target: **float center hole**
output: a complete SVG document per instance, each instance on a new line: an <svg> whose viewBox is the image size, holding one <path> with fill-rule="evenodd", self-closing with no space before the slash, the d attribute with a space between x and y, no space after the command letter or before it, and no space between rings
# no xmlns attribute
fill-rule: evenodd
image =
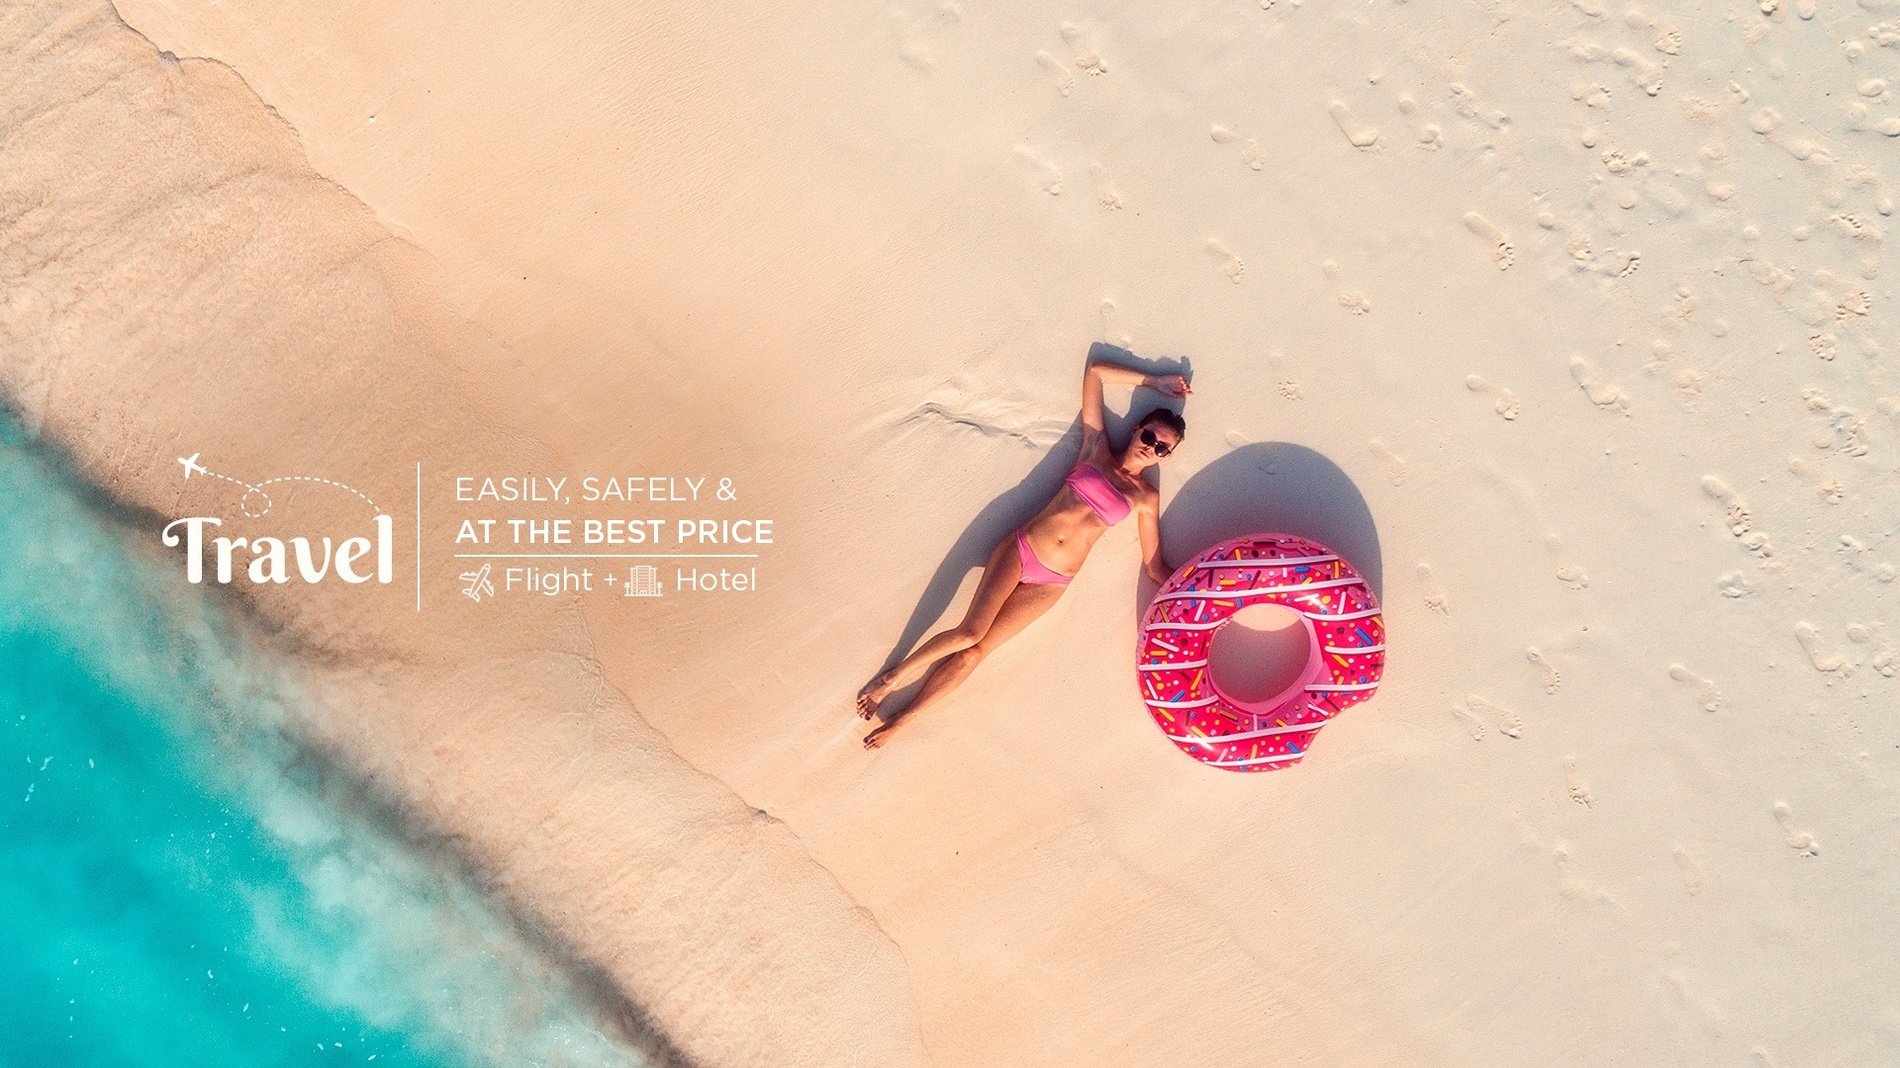
<svg viewBox="0 0 1900 1068"><path fill-rule="evenodd" d="M1209 650L1209 668L1222 691L1238 701L1256 702L1274 698L1294 682L1306 667L1310 653L1310 639L1299 612L1277 604L1256 604L1241 609L1216 633Z"/></svg>

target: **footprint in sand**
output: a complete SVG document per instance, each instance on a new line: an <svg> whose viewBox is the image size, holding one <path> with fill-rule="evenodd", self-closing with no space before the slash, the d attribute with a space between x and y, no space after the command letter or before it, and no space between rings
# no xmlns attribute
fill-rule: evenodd
<svg viewBox="0 0 1900 1068"><path fill-rule="evenodd" d="M1300 383L1290 378L1280 377L1276 383L1277 394L1283 399L1291 401L1301 401L1304 397L1304 391ZM1284 357L1279 350L1270 350L1267 357L1268 370L1277 376L1283 374L1282 362Z"/></svg>
<svg viewBox="0 0 1900 1068"><path fill-rule="evenodd" d="M1500 271L1508 270L1514 262L1514 247L1503 232L1483 216L1475 212L1467 212L1463 217L1463 223L1468 230L1488 243L1493 261Z"/></svg>
<svg viewBox="0 0 1900 1068"><path fill-rule="evenodd" d="M1114 323L1119 317L1117 305L1111 299L1105 298L1100 301L1099 311L1102 328L1102 337L1107 338L1112 337L1123 348L1132 348L1134 343L1131 335L1124 331L1116 331Z"/></svg>
<svg viewBox="0 0 1900 1068"><path fill-rule="evenodd" d="M1847 624L1846 631L1849 640L1857 644L1867 644L1875 641L1883 626L1880 622L1870 624L1854 623ZM1891 678L1895 676L1895 650L1883 642L1871 661L1871 666L1883 677Z"/></svg>
<svg viewBox="0 0 1900 1068"><path fill-rule="evenodd" d="M930 41L933 37L942 32L941 28L960 22L962 9L952 0L944 0L930 20L935 27L928 27L916 15L895 6L888 11L900 58L915 69L927 73L934 69L937 63Z"/></svg>
<svg viewBox="0 0 1900 1068"><path fill-rule="evenodd" d="M1564 563L1562 556L1562 539L1554 532L1546 532L1545 542L1556 562L1555 574L1559 581L1572 590L1582 590L1590 584L1588 578L1578 566Z"/></svg>
<svg viewBox="0 0 1900 1068"><path fill-rule="evenodd" d="M1705 1033L1712 1039L1720 1038L1723 1032L1723 1018L1720 1006L1715 1000L1701 995L1695 988L1688 973L1684 969L1672 967L1663 971L1663 977L1670 987L1680 1008L1699 1014ZM1675 943L1670 943L1670 952L1674 951Z"/></svg>
<svg viewBox="0 0 1900 1068"><path fill-rule="evenodd" d="M1465 704L1475 716L1490 718L1495 722L1500 733L1512 739L1521 739L1522 730L1520 717L1513 711L1491 703L1476 695L1468 695L1465 699Z"/></svg>
<svg viewBox="0 0 1900 1068"><path fill-rule="evenodd" d="M1705 495L1714 500L1724 508L1724 522L1730 533L1750 551L1764 558L1772 557L1773 553L1771 541L1767 533L1752 529L1752 516L1744 500L1721 480L1712 475L1704 477L1701 484Z"/></svg>
<svg viewBox="0 0 1900 1068"><path fill-rule="evenodd" d="M1723 576L1718 581L1718 589L1723 596L1730 598L1739 598L1748 596L1755 592L1755 587L1742 572L1736 571Z"/></svg>
<svg viewBox="0 0 1900 1068"><path fill-rule="evenodd" d="M1625 77L1651 97L1659 96L1662 87L1663 64L1651 61L1632 49L1620 47L1610 48L1586 39L1571 37L1558 42L1571 58L1587 63L1611 62L1624 71Z"/></svg>
<svg viewBox="0 0 1900 1068"><path fill-rule="evenodd" d="M1592 807L1594 801L1592 793L1577 768L1574 758L1565 758L1565 784L1567 797L1588 809Z"/></svg>
<svg viewBox="0 0 1900 1068"><path fill-rule="evenodd" d="M1608 111L1615 96L1610 88L1599 83L1581 81L1572 84L1570 94L1572 100L1581 104L1592 111Z"/></svg>
<svg viewBox="0 0 1900 1068"><path fill-rule="evenodd" d="M1441 615L1450 615L1448 601L1441 587L1432 574L1430 567L1422 561L1417 567L1417 573L1422 587L1424 604L1431 610Z"/></svg>
<svg viewBox="0 0 1900 1068"><path fill-rule="evenodd" d="M1427 151L1435 151L1444 145L1442 130L1435 124L1428 123L1413 127L1415 138L1415 147ZM1398 112L1408 118L1416 114L1417 104L1413 96L1401 93L1397 99L1396 104Z"/></svg>
<svg viewBox="0 0 1900 1068"><path fill-rule="evenodd" d="M1653 344L1654 359L1645 365L1645 371L1653 375L1666 374L1669 382L1681 399L1685 408L1693 409L1695 401L1699 399L1709 374L1703 368L1680 366L1671 368L1670 363L1673 354L1670 344L1659 338Z"/></svg>
<svg viewBox="0 0 1900 1068"><path fill-rule="evenodd" d="M1241 143L1240 157L1252 170L1259 171L1265 169L1266 157L1261 151L1257 140L1243 137L1228 127L1220 124L1215 124L1210 127L1210 138L1220 145Z"/></svg>
<svg viewBox="0 0 1900 1068"><path fill-rule="evenodd" d="M1571 844L1558 838L1552 852L1554 865L1558 881L1559 892L1567 899L1579 901L1588 900L1610 907L1621 913L1627 914L1628 910L1620 901L1599 883L1592 883L1573 876L1571 866Z"/></svg>
<svg viewBox="0 0 1900 1068"><path fill-rule="evenodd" d="M1396 454L1383 443L1381 439L1369 439L1368 445L1374 456L1383 460L1388 464L1387 473L1391 484L1396 487L1403 483L1407 475L1406 461Z"/></svg>
<svg viewBox="0 0 1900 1068"><path fill-rule="evenodd" d="M1602 409L1618 411L1627 417L1630 413L1630 404L1617 383L1605 381L1590 362L1581 357L1574 357L1569 365L1572 378L1593 404Z"/></svg>
<svg viewBox="0 0 1900 1068"><path fill-rule="evenodd" d="M1469 390L1476 393L1492 395L1494 399L1494 410L1505 420L1515 420L1519 413L1519 401L1511 390L1494 386L1476 374L1469 374L1464 382Z"/></svg>
<svg viewBox="0 0 1900 1068"><path fill-rule="evenodd" d="M1795 631L1798 641L1816 670L1826 673L1841 671L1849 663L1846 658L1830 651L1823 646L1818 630L1808 622L1796 622Z"/></svg>
<svg viewBox="0 0 1900 1068"><path fill-rule="evenodd" d="M1816 449L1828 450L1854 457L1867 455L1871 447L1866 438L1867 430L1866 421L1853 410L1844 407L1832 409L1826 413L1828 417L1827 426L1812 438L1811 442Z"/></svg>
<svg viewBox="0 0 1900 1068"><path fill-rule="evenodd" d="M1473 741L1481 741L1485 732L1485 727L1483 721L1464 706L1455 704L1449 709L1465 729Z"/></svg>
<svg viewBox="0 0 1900 1068"><path fill-rule="evenodd" d="M1481 110L1476 95L1467 87L1460 83L1449 83L1448 87L1453 99L1454 109L1461 117L1481 123L1493 130L1502 130L1510 124L1510 118L1505 112L1493 110L1487 113Z"/></svg>
<svg viewBox="0 0 1900 1068"><path fill-rule="evenodd" d="M1074 74L1071 70L1044 50L1039 50L1035 56L1037 64L1052 73L1056 87L1061 96L1068 97L1072 94L1076 81Z"/></svg>
<svg viewBox="0 0 1900 1068"><path fill-rule="evenodd" d="M1104 210L1120 210L1124 205L1119 193L1108 180L1105 170L1100 163L1091 164L1091 172L1095 182L1098 202Z"/></svg>
<svg viewBox="0 0 1900 1068"><path fill-rule="evenodd" d="M1842 321L1851 321L1849 317L1866 317L1870 315L1873 300L1870 294L1863 290L1857 290L1847 294L1835 306L1835 319Z"/></svg>
<svg viewBox="0 0 1900 1068"><path fill-rule="evenodd" d="M1572 228L1566 242L1566 250L1573 260L1573 265L1579 269L1590 269L1595 259L1595 254L1592 241L1588 234L1581 230Z"/></svg>
<svg viewBox="0 0 1900 1068"><path fill-rule="evenodd" d="M1689 201L1687 196L1667 181L1656 175L1652 174L1638 184L1641 192L1667 215L1672 218L1679 218L1687 209ZM1629 263L1624 265L1618 277L1624 277L1634 272L1640 260L1640 253L1631 252Z"/></svg>
<svg viewBox="0 0 1900 1068"><path fill-rule="evenodd" d="M1786 834L1786 844L1801 856L1806 857L1818 856L1820 849L1818 842L1811 833L1797 831L1792 824L1792 810L1786 802L1777 802L1773 808L1774 817Z"/></svg>
<svg viewBox="0 0 1900 1068"><path fill-rule="evenodd" d="M1345 103L1337 98L1328 103L1328 113L1353 147L1368 151L1378 151L1379 131L1375 128L1358 123Z"/></svg>
<svg viewBox="0 0 1900 1068"><path fill-rule="evenodd" d="M1561 674L1541 651L1535 647L1527 647L1526 652L1527 660L1542 670L1544 674L1543 683L1546 692L1550 694L1557 693L1561 685Z"/></svg>
<svg viewBox="0 0 1900 1068"><path fill-rule="evenodd" d="M1790 458L1788 465L1790 472L1800 477L1814 481L1817 495L1826 503L1837 505L1844 500L1844 490L1839 482L1800 458Z"/></svg>
<svg viewBox="0 0 1900 1068"><path fill-rule="evenodd" d="M1065 22L1060 25L1060 32L1063 39L1070 47L1074 56L1074 65L1092 75L1101 75L1107 73L1107 68L1098 51L1089 41L1092 36L1075 23Z"/></svg>
<svg viewBox="0 0 1900 1068"><path fill-rule="evenodd" d="M1900 670L1896 665L1896 651L1883 641L1880 648L1874 655L1870 664L1883 678L1894 678ZM1849 639L1856 643L1863 644L1875 641L1883 626L1879 623L1869 624L1851 623L1846 628Z"/></svg>
<svg viewBox="0 0 1900 1068"><path fill-rule="evenodd" d="M1351 291L1340 294L1337 302L1355 315L1369 314L1372 306L1368 297L1358 291ZM1329 259L1322 262L1321 267L1323 275L1331 282L1338 283L1343 279L1343 271L1337 262Z"/></svg>
<svg viewBox="0 0 1900 1068"><path fill-rule="evenodd" d="M1610 174L1621 177L1631 175L1638 166L1646 166L1648 162L1647 153L1639 153L1634 160L1624 152L1618 149L1609 149L1601 152L1601 159Z"/></svg>
<svg viewBox="0 0 1900 1068"><path fill-rule="evenodd" d="M1696 685L1695 700L1700 704L1704 711L1713 712L1719 708L1720 692L1711 680L1696 675L1680 663L1672 663L1668 670L1670 678L1678 682Z"/></svg>
<svg viewBox="0 0 1900 1068"><path fill-rule="evenodd" d="M1210 255L1222 262L1222 270L1235 285L1239 283L1246 268L1242 260L1217 239L1209 238L1204 245Z"/></svg>
<svg viewBox="0 0 1900 1068"><path fill-rule="evenodd" d="M1706 882L1702 866L1680 845L1675 845L1672 851L1685 887L1692 896L1699 894L1704 887Z"/></svg>
<svg viewBox="0 0 1900 1068"><path fill-rule="evenodd" d="M1016 145L1013 153L1034 175L1039 187L1046 193L1052 196L1059 195L1062 189L1063 176L1060 170L1041 157L1025 145Z"/></svg>

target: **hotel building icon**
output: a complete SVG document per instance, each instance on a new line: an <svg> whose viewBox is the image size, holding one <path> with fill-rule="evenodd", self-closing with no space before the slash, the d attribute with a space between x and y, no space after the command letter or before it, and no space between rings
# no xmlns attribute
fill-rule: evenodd
<svg viewBox="0 0 1900 1068"><path fill-rule="evenodd" d="M661 597L663 593L656 566L647 564L631 566L628 578L623 588L623 597Z"/></svg>

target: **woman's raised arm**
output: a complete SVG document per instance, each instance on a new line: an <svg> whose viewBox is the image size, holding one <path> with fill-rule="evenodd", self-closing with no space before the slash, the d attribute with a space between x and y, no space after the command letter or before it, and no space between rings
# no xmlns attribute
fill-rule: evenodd
<svg viewBox="0 0 1900 1068"><path fill-rule="evenodd" d="M1090 361L1086 366L1083 384L1081 416L1084 427L1105 433L1106 423L1103 395L1103 383L1137 386L1148 384L1149 376L1137 369L1105 362Z"/></svg>

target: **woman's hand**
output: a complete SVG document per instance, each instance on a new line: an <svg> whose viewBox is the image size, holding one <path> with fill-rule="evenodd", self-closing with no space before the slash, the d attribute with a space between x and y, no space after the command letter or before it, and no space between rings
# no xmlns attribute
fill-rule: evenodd
<svg viewBox="0 0 1900 1068"><path fill-rule="evenodd" d="M1191 394L1191 387L1183 376L1176 374L1172 375L1153 375L1145 376L1143 385L1172 397L1185 397Z"/></svg>

